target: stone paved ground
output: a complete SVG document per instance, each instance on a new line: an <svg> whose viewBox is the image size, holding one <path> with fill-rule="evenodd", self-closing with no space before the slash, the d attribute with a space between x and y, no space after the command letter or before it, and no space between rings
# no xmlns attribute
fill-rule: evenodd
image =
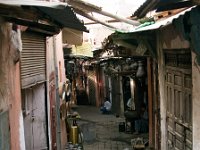
<svg viewBox="0 0 200 150"><path fill-rule="evenodd" d="M119 132L118 126L120 122L124 122L124 118L118 117L118 118L111 114L109 115L102 115L99 110L98 108L91 106L78 106L73 110L78 112L81 116L81 121L78 121L79 126L80 126L84 136L84 150L132 150L131 147L131 139L138 137L138 135L130 134L122 132ZM142 135L144 137L149 135Z"/></svg>

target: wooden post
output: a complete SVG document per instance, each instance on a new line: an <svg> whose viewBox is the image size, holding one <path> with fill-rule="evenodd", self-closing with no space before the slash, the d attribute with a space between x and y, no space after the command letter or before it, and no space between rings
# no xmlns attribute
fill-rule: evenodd
<svg viewBox="0 0 200 150"><path fill-rule="evenodd" d="M84 10L86 12L95 12L105 16L113 18L120 21L131 25L136 26L140 25L139 21L133 20L132 20L118 16L116 15L102 10L102 8L87 2L85 2L81 0L67 0L68 5L69 4L75 8L80 10Z"/></svg>
<svg viewBox="0 0 200 150"><path fill-rule="evenodd" d="M149 122L149 147L153 147L153 132L154 134L153 129L153 101L152 92L153 94L152 85L152 71L151 62L151 58L147 58L147 70L148 86L148 106Z"/></svg>
<svg viewBox="0 0 200 150"><path fill-rule="evenodd" d="M74 9L76 13L77 13L91 20L101 24L105 26L114 30L120 30L115 27L105 22L95 18L95 17L92 16L86 13L85 12L78 9Z"/></svg>

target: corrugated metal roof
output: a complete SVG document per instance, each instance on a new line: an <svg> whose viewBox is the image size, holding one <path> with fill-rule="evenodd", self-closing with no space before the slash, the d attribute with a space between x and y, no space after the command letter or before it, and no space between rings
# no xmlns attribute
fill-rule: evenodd
<svg viewBox="0 0 200 150"><path fill-rule="evenodd" d="M32 0L0 0L0 3L1 5L21 7L25 8L26 7L32 7L36 8L42 12L52 20L62 27L66 27L75 29L83 31L88 31L84 25L84 23L79 20L73 10L67 3L57 2L38 1Z"/></svg>
<svg viewBox="0 0 200 150"><path fill-rule="evenodd" d="M142 18L143 17L150 11L158 4L159 0L147 0L134 12L133 16L137 16L138 18Z"/></svg>
<svg viewBox="0 0 200 150"><path fill-rule="evenodd" d="M50 17L59 24L64 27L72 28L75 29L83 31L86 31L87 33L87 30L83 23L84 22L82 22L78 19L73 11L74 10L70 7L68 6L64 8L66 9L56 9L49 7L40 6L36 6L36 8L37 8L44 13Z"/></svg>
<svg viewBox="0 0 200 150"><path fill-rule="evenodd" d="M182 15L183 15L187 12L191 11L192 9L196 7L197 6L192 6L194 7L191 7L175 15L171 16L167 18L164 18L162 21L161 19L154 23L154 24L147 26L136 29L138 28L136 28L131 31L130 32L132 33L145 31L158 29L168 25L171 24L172 24L173 20L177 19L178 18Z"/></svg>
<svg viewBox="0 0 200 150"><path fill-rule="evenodd" d="M188 7L192 6L192 2L191 4L190 0L171 0L173 1L167 0L147 0L134 12L133 17L135 16L139 18L140 18L144 17L147 13L153 10L158 9L159 11L163 11L175 9L186 7Z"/></svg>
<svg viewBox="0 0 200 150"><path fill-rule="evenodd" d="M28 6L44 6L49 7L60 8L58 7L63 8L68 5L67 3L57 2L49 2L45 1L29 0L0 0L0 3L3 4L13 6L19 6L23 5Z"/></svg>

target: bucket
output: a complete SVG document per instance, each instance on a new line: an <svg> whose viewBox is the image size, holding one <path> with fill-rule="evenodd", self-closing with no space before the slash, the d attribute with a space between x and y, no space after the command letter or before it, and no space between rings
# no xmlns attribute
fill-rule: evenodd
<svg viewBox="0 0 200 150"><path fill-rule="evenodd" d="M70 142L72 142L72 144L77 144L78 142L78 127L76 126L71 126L70 133Z"/></svg>

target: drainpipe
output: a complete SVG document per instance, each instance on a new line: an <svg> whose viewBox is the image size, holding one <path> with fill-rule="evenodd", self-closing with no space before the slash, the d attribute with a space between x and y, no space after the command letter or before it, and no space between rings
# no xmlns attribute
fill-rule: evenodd
<svg viewBox="0 0 200 150"><path fill-rule="evenodd" d="M57 37L53 36L53 46L54 60L55 74L56 78L54 79L56 79L55 83L56 89L56 140L57 150L61 150L61 135L60 120L60 101L59 92L58 77L58 69L57 62L56 47L56 38Z"/></svg>

